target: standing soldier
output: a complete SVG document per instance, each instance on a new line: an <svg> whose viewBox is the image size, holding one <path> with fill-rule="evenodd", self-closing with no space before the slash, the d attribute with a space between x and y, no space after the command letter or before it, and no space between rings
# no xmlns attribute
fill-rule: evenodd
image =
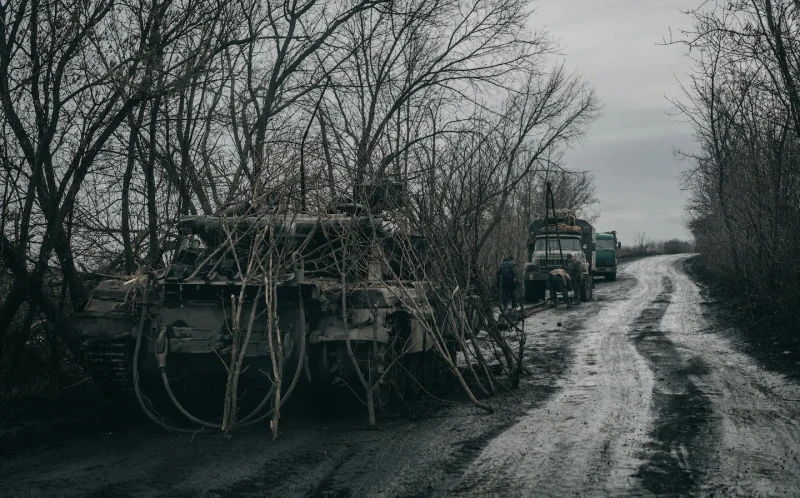
<svg viewBox="0 0 800 498"><path fill-rule="evenodd" d="M515 267L512 254L508 254L504 260L501 263L498 270L498 282L501 292L502 306L505 310L509 303L512 305L512 308L516 308L516 304L515 293L517 281Z"/></svg>
<svg viewBox="0 0 800 498"><path fill-rule="evenodd" d="M558 268L550 272L548 285L550 292L550 298L553 305L557 307L558 303L558 293L561 293L567 306L568 307L572 307L568 295L568 290L572 287L570 275L565 270Z"/></svg>
<svg viewBox="0 0 800 498"><path fill-rule="evenodd" d="M568 257L568 267L570 278L571 276L575 304L581 304L581 292L583 281L583 265L580 260L574 256L571 252Z"/></svg>

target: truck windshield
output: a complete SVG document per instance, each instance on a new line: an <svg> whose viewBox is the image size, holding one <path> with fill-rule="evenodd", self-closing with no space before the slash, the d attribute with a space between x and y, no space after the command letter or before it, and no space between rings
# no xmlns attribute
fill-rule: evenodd
<svg viewBox="0 0 800 498"><path fill-rule="evenodd" d="M597 239L596 244L597 249L602 249L611 250L615 249L615 244L614 239Z"/></svg>
<svg viewBox="0 0 800 498"><path fill-rule="evenodd" d="M581 250L580 240L572 238L561 238L561 248L564 250L574 251ZM546 238L536 238L534 251L545 251ZM549 239L549 247L551 251L559 251L559 244L557 239L554 237Z"/></svg>

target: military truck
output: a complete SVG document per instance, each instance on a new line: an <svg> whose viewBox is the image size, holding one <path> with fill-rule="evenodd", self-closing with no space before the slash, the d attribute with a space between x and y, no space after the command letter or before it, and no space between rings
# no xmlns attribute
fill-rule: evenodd
<svg viewBox="0 0 800 498"><path fill-rule="evenodd" d="M621 248L621 242L618 242L616 230L609 232L602 232L597 234L596 261L596 265L594 272L594 276L604 276L605 280L612 281L616 279L617 269L617 250Z"/></svg>
<svg viewBox="0 0 800 498"><path fill-rule="evenodd" d="M319 387L353 379L356 371L347 349L351 350L361 368L380 371L399 354L428 359L433 343L422 323L433 315L426 294L427 282L413 280L415 262L408 259L408 240L419 248L425 244L407 235L399 239L397 226L359 205L342 203L325 215L248 212L215 216L181 216L177 226L179 240L168 268L131 280L108 279L98 284L84 310L75 316L74 333L82 346L81 354L88 371L102 390L113 397L132 397L142 382L170 391L181 385L203 385L226 378L226 369L221 360L230 358L234 331L232 298L245 289L241 313L245 325L255 305L253 332L246 351L243 379L269 384L272 366L263 291L264 274L247 279L242 273L255 237L266 237L274 253L286 255L286 263L279 275L276 297L277 327L283 342L285 382L295 375Z"/></svg>
<svg viewBox="0 0 800 498"><path fill-rule="evenodd" d="M558 268L567 268L568 255L572 254L584 264L583 287L577 292L582 301L590 301L593 295L593 273L595 266L595 253L596 235L594 227L587 220L577 219L572 213L556 212L556 217L550 217L534 220L529 228L527 259L524 269L525 298L527 303L534 303L545 299L550 270Z"/></svg>

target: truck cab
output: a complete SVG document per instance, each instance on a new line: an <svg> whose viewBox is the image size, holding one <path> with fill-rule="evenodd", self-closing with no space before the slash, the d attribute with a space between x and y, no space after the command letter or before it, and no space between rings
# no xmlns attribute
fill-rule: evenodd
<svg viewBox="0 0 800 498"><path fill-rule="evenodd" d="M621 244L618 240L615 231L597 234L596 259L596 266L594 274L604 276L606 280L612 281L616 279L617 267L617 250L621 248Z"/></svg>
<svg viewBox="0 0 800 498"><path fill-rule="evenodd" d="M580 220L572 220L569 224L559 223L559 231L554 231L554 225L546 225L543 220L537 220L531 225L527 256L524 270L525 302L532 303L545 299L550 270L558 268L567 268L569 254L573 254L583 265L584 269L583 288L579 290L581 300L587 301L591 300L593 293L592 275L595 264L594 258L595 234L593 227L587 222Z"/></svg>

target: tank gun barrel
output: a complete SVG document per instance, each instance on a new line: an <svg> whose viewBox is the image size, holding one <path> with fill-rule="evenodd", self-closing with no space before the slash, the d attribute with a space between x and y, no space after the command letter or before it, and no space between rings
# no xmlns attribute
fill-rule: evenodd
<svg viewBox="0 0 800 498"><path fill-rule="evenodd" d="M248 232L254 233L260 230L272 227L275 235L283 237L305 238L315 230L333 234L342 234L355 229L375 229L380 226L383 219L369 216L355 217L339 214L321 216L291 213L287 214L266 214L262 216L231 217L203 215L182 215L178 222L178 228L180 232L197 236L210 246L217 246L226 239L229 232L235 232L241 234Z"/></svg>

